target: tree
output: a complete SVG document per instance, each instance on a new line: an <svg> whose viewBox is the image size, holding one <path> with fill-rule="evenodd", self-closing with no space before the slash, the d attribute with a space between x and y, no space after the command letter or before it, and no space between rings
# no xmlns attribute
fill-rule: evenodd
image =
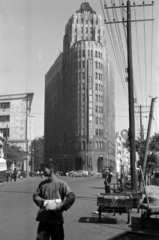
<svg viewBox="0 0 159 240"><path fill-rule="evenodd" d="M147 173L151 173L155 167L159 166L159 156L158 158L157 154L159 151L159 135L158 133L154 133L156 134L150 138L149 147L147 158L146 167L146 171ZM140 137L139 137L135 140L135 144L136 152L137 152L139 157L138 166L143 166L143 163L145 151L146 140L142 141ZM124 145L128 150L129 152L130 150L130 143L128 138Z"/></svg>
<svg viewBox="0 0 159 240"><path fill-rule="evenodd" d="M16 165L22 163L22 157L24 153L21 147L15 145L11 145L7 143L7 144L4 145L4 148L5 158L7 162L7 166L10 167L11 165L11 164L15 163Z"/></svg>

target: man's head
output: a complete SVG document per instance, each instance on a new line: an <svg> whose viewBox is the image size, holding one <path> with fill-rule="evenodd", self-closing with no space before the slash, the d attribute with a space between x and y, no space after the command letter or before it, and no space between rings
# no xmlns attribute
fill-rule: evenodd
<svg viewBox="0 0 159 240"><path fill-rule="evenodd" d="M55 174L57 171L57 164L53 162L47 162L46 164L45 162L44 169L44 176L48 176L47 177L51 176L52 172L53 173Z"/></svg>

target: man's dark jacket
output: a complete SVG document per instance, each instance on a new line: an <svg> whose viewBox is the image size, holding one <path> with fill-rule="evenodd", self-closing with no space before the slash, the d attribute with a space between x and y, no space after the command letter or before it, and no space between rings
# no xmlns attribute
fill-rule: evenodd
<svg viewBox="0 0 159 240"><path fill-rule="evenodd" d="M33 195L33 200L40 209L37 215L37 216L36 220L42 222L47 222L57 224L63 223L64 221L63 217L62 212L67 210L71 207L75 200L75 196L68 185L63 181L55 176L54 175L53 179L48 179L41 182L38 187L36 191ZM44 200L51 200L53 199L61 199L63 203L59 204L59 205L57 210L46 210L43 206Z"/></svg>

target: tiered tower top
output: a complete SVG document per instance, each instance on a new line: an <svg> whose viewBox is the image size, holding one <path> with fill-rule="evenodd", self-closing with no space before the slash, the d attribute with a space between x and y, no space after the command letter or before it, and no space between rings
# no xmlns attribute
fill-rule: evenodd
<svg viewBox="0 0 159 240"><path fill-rule="evenodd" d="M92 13L96 13L92 8L90 5L89 1L83 0L79 10L75 12L77 13L81 12L81 13L85 11Z"/></svg>

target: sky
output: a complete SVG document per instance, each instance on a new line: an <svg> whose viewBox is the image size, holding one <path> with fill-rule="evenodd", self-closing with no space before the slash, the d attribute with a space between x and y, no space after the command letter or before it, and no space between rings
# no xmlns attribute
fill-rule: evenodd
<svg viewBox="0 0 159 240"><path fill-rule="evenodd" d="M0 3L0 95L26 93L34 92L31 112L31 116L35 116L35 137L40 137L44 135L44 97L45 75L52 65L58 56L63 50L63 39L65 30L65 26L72 14L77 11L80 7L82 0L1 0ZM152 12L155 21L132 23L132 39L134 86L135 97L138 99L135 108L136 123L135 121L136 135L139 134L139 121L138 106L142 104L143 108L143 123L146 135L151 98L159 96L159 16L159 1L156 0L154 10L150 7L145 8L145 10L141 7L132 9L132 18L142 19L152 18ZM107 36L107 48L109 57L112 63L115 75L115 107L116 131L120 131L129 128L128 106L128 102L115 59L110 37L109 36L109 28L105 25ZM152 134L159 131L159 116L158 112L159 106L159 98L155 101L154 112L154 118L152 122ZM103 0L90 0L90 4L95 11L103 17L103 25L104 19L101 2L103 6ZM135 0L136 4L141 4L143 0ZM153 2L150 0L144 0L147 4ZM113 12L110 10L110 16L113 20ZM120 29L124 29L123 24L119 24ZM125 41L123 31L121 39ZM121 1L115 0L116 6ZM107 0L106 2L109 6L111 1ZM126 57L126 42L124 49ZM119 20L121 17L118 12ZM126 81L123 85L127 86ZM131 0L131 3L135 2ZM122 71L124 72L124 66Z"/></svg>

